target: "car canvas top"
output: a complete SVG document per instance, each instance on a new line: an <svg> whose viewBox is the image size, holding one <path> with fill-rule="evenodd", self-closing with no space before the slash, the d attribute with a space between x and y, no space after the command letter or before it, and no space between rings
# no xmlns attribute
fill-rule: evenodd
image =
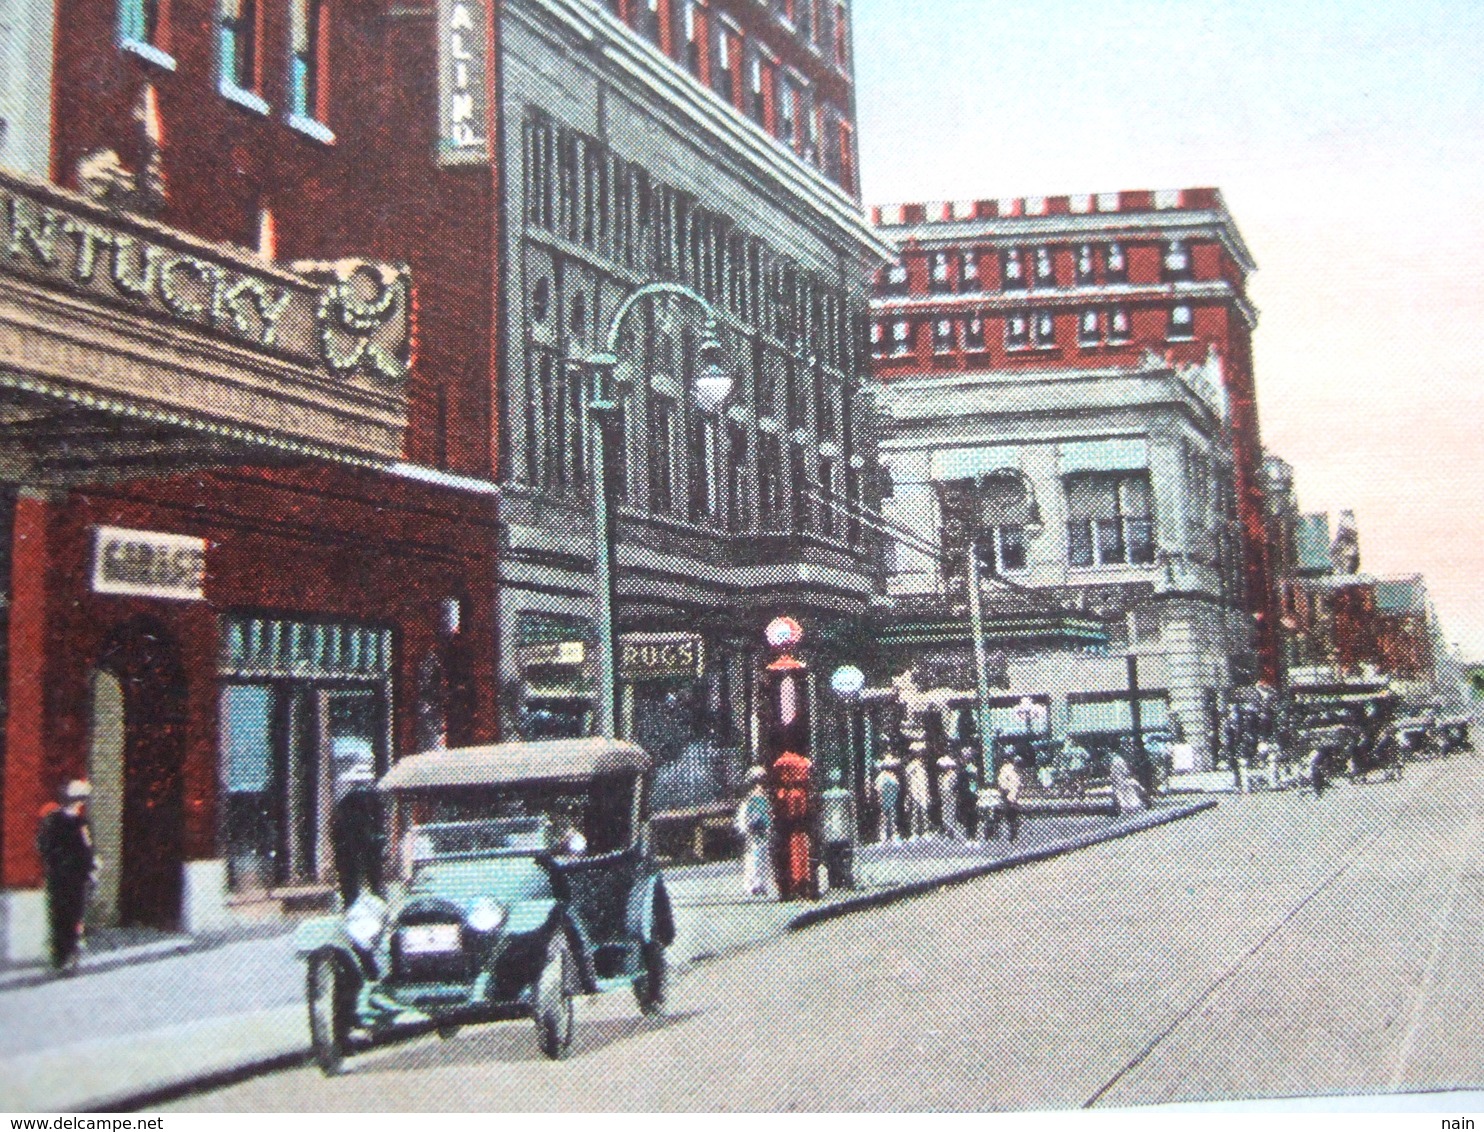
<svg viewBox="0 0 1484 1132"><path fill-rule="evenodd" d="M467 786L493 786L543 780L582 780L609 774L648 771L652 765L650 757L637 744L599 737L528 742L514 742L427 752L403 758L378 782L378 790L389 792Z"/></svg>

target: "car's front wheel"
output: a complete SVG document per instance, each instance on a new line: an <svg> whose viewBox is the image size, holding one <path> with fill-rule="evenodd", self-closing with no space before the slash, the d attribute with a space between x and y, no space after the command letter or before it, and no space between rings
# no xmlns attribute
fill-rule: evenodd
<svg viewBox="0 0 1484 1132"><path fill-rule="evenodd" d="M344 1009L345 989L344 977L340 963L332 952L322 952L310 957L306 986L312 1056L326 1076L337 1074L344 1062L348 1024Z"/></svg>
<svg viewBox="0 0 1484 1132"><path fill-rule="evenodd" d="M534 1012L540 1049L549 1058L556 1060L564 1059L570 1051L575 1027L573 1000L570 988L570 976L572 961L570 950L564 938L558 934L550 943L545 962L537 981Z"/></svg>
<svg viewBox="0 0 1484 1132"><path fill-rule="evenodd" d="M666 951L664 945L654 940L642 945L641 954L643 969L633 986L639 1009L643 1015L655 1015L661 1012L665 1004L668 976Z"/></svg>

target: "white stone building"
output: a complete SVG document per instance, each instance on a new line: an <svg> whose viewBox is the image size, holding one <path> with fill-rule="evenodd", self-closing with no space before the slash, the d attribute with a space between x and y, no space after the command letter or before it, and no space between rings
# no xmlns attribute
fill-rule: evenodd
<svg viewBox="0 0 1484 1132"><path fill-rule="evenodd" d="M1047 709L1028 725L1094 747L1131 732L1129 657L1135 658L1143 730L1177 724L1191 744L1195 768L1209 768L1219 745L1219 724L1233 656L1251 649L1251 625L1243 608L1228 421L1219 364L1176 366L1151 354L1134 367L947 374L877 382L883 462L892 480L883 515L900 533L887 557L891 606L881 638L890 668L928 667L935 678L972 690L974 681L966 607L964 553L971 526L978 528L988 649L1004 655L1008 687L990 702L996 728L1010 734L1028 726L1018 707L1025 696ZM1085 630L1095 618L1107 627L1106 645Z"/></svg>

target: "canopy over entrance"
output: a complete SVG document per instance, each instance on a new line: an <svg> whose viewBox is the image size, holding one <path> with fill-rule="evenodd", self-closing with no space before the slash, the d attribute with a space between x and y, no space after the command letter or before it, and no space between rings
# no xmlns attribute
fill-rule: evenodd
<svg viewBox="0 0 1484 1132"><path fill-rule="evenodd" d="M0 482L62 486L232 463L311 457L366 464L401 459L407 420L406 380L411 361L411 283L405 268L358 260L279 266L240 248L206 241L44 183L0 171Z"/></svg>

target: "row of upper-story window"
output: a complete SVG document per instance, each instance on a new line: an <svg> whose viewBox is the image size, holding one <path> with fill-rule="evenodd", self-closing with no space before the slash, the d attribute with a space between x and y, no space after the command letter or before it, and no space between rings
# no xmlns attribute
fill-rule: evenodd
<svg viewBox="0 0 1484 1132"><path fill-rule="evenodd" d="M607 0L612 12L692 75L697 82L756 123L775 139L849 192L856 192L855 152L852 123L846 108L831 104L805 75L784 63L759 40L746 34L741 25L700 0ZM813 45L813 29L819 29L834 68L848 75L848 21L846 5L835 0L773 0L781 20Z"/></svg>
<svg viewBox="0 0 1484 1132"><path fill-rule="evenodd" d="M991 335L1002 338L1005 351L1015 351L1054 348L1063 343L1058 341L1059 325L1075 320L1077 345L1087 348L1131 343L1134 339L1134 318L1128 306L1087 307L1070 313L1034 308L1001 314L876 320L871 325L871 345L873 357L886 358L915 355L921 333L930 334L933 354L989 352ZM1172 304L1164 310L1164 341L1176 342L1193 340L1195 331L1194 309L1188 304ZM1068 329L1064 324L1059 332L1066 334ZM992 324L1001 326L997 333Z"/></svg>
<svg viewBox="0 0 1484 1132"><path fill-rule="evenodd" d="M605 0L610 12L653 44L687 66L698 76L706 53L707 34L715 25L730 26L741 36L739 22L721 13L711 0ZM756 5L769 11L779 27L810 53L847 78L850 74L850 31L848 5L842 0L756 0Z"/></svg>
<svg viewBox="0 0 1484 1132"><path fill-rule="evenodd" d="M215 0L215 36L218 89L224 97L260 114L271 114L275 102L283 108L291 125L325 142L334 140L329 128L329 57L331 0ZM179 0L117 0L117 34L120 48L168 70L176 69L172 23ZM288 37L282 53L275 57L268 52L270 11L287 13Z"/></svg>
<svg viewBox="0 0 1484 1132"><path fill-rule="evenodd" d="M717 330L722 366L731 373L731 387L718 411L736 406L751 407L754 415L792 433L811 432L814 441L833 444L848 455L851 451L852 383L821 365L818 356L791 354L774 343L724 327ZM527 258L527 336L532 350L549 352L556 363L567 357L585 355L605 329L590 325L596 319L600 293L613 302L627 290L614 281L595 279L583 263L548 256L541 248L530 248ZM618 341L621 364L633 368L632 383L645 386L650 374L677 374L681 388L694 388L703 335L698 324L671 321L675 312L666 304L662 318L651 305L637 308L629 313ZM545 377L536 373L531 380L540 385Z"/></svg>
<svg viewBox="0 0 1484 1132"><path fill-rule="evenodd" d="M1148 245L1119 242L1032 245L1003 248L964 248L909 255L877 272L875 291L883 296L921 293L948 294L966 292L1027 290L1114 284L1174 282L1195 279L1195 255L1190 240L1170 239L1157 244L1157 259L1141 254ZM911 261L921 263L919 277L914 281Z"/></svg>
<svg viewBox="0 0 1484 1132"><path fill-rule="evenodd" d="M586 250L624 272L686 283L743 325L775 339L793 353L847 374L855 371L862 315L853 314L843 290L812 275L724 216L701 207L693 196L654 179L638 164L616 156L608 147L535 111L526 121L523 146L525 217L528 229L547 233Z"/></svg>
<svg viewBox="0 0 1484 1132"><path fill-rule="evenodd" d="M1154 565L1157 557L1156 532L1149 475L1147 471L1107 473L1072 473L1061 479L1066 517L1065 542L1067 564L1075 568ZM998 574L1015 573L1029 569L1031 539L1039 537L1040 529L1029 524L1025 516L1016 515L1014 506L997 506L1000 477L989 476L972 492L963 484L963 494L977 495L980 513L997 516L998 522L978 522L978 553L985 571ZM968 527L945 514L940 536L948 559L953 560L965 553ZM1007 490L1020 490L1006 477Z"/></svg>
<svg viewBox="0 0 1484 1132"><path fill-rule="evenodd" d="M637 384L619 399L610 427L615 491L627 505L656 516L732 533L791 532L859 545L859 475L846 455L850 442L812 446L778 430L753 427L722 413L703 413L684 399ZM564 365L558 351L532 346L528 374L524 446L519 471L524 484L556 496L582 497L589 491L587 390L578 372ZM814 389L822 410L826 400L817 370ZM762 403L771 395L759 386L754 396Z"/></svg>

